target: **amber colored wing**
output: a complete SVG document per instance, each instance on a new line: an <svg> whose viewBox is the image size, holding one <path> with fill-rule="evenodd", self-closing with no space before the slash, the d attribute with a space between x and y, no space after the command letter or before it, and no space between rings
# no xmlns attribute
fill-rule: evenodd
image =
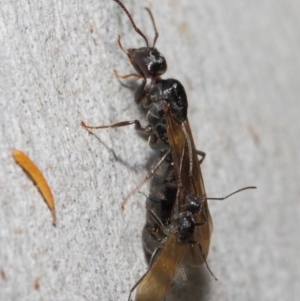
<svg viewBox="0 0 300 301"><path fill-rule="evenodd" d="M182 184L183 188L188 190L192 194L198 195L201 199L205 199L206 195L202 176L199 164L195 146L189 124L188 120L182 123L178 123L170 114L169 112L166 112L167 127L168 139L172 150L172 154L177 175L180 174ZM184 155L182 162L182 169L180 173L180 162L183 151Z"/></svg>
<svg viewBox="0 0 300 301"><path fill-rule="evenodd" d="M203 179L199 163L193 138L189 124L188 120L182 124L182 127L185 127L186 131L189 135L191 141L193 152L192 156L193 160L192 178L193 178L194 184L192 183L191 179L189 179L189 185L190 191L198 196L204 201L202 211L198 214L194 216L195 223L203 223L203 225L196 228L194 235L193 240L199 242L205 255L205 258L207 258L209 252L210 242L213 226L212 221L207 202ZM197 246L193 245L191 248L192 254L197 254L197 256L194 256L193 264L196 265L204 264L204 260L202 254ZM194 190L194 185L195 183L196 189Z"/></svg>
<svg viewBox="0 0 300 301"><path fill-rule="evenodd" d="M167 111L166 115L168 138L172 150L172 154L177 175L180 174L182 185L182 189L191 194L194 194L204 201L203 205L203 209L200 213L195 215L194 219L196 223L202 223L203 225L197 227L192 239L200 244L206 257L207 257L209 251L211 232L212 234L212 222L206 199L206 194L201 171L192 134L191 131L188 120L182 123L178 123ZM192 245L191 250L193 255L194 261L193 265L201 265L204 261L198 246ZM184 155L182 162L182 168L180 173L180 161L183 153ZM177 208L184 210L182 204L177 204ZM184 198L181 197L177 199L184 203Z"/></svg>
<svg viewBox="0 0 300 301"><path fill-rule="evenodd" d="M163 300L164 296L170 291L171 285L179 267L183 259L188 246L187 244L178 244L176 237L176 232L173 232L167 239L165 243L163 244L162 249L147 273L138 286L135 301L159 301Z"/></svg>
<svg viewBox="0 0 300 301"><path fill-rule="evenodd" d="M206 222L204 225L196 227L195 232L192 239L190 239L199 242L199 243L204 253L205 257L206 258L207 258L209 251L211 236L213 228L211 216L209 211L208 208L207 203L206 206L203 208L202 215L198 214L194 217L195 220L199 220L203 223L203 216L205 216ZM189 257L186 259L187 263L193 266L198 266L204 263L204 259L201 251L198 245L194 244L190 245L190 252L187 252Z"/></svg>

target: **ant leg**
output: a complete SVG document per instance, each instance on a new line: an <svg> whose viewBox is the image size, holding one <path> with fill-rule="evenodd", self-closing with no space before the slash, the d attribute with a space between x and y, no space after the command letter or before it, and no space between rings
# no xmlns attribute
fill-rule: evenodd
<svg viewBox="0 0 300 301"><path fill-rule="evenodd" d="M143 78L143 81L137 90L135 94L135 101L138 105L142 101L146 94L145 88L146 86L146 78Z"/></svg>
<svg viewBox="0 0 300 301"><path fill-rule="evenodd" d="M145 277L148 274L152 267L154 256L155 258L158 254L160 250L161 252L161 248L160 246L156 248L151 257L151 260L150 261L148 270L144 274L135 284L130 290L130 292L129 296L128 301L132 301L130 299L132 293Z"/></svg>
<svg viewBox="0 0 300 301"><path fill-rule="evenodd" d="M198 161L200 162L198 162L200 166L201 164L204 160L206 156L206 153L202 151L198 150L196 150L197 155L201 156L202 158Z"/></svg>
<svg viewBox="0 0 300 301"><path fill-rule="evenodd" d="M213 273L210 268L206 260L206 257L202 247L200 243L196 241L189 241L188 243L192 245L195 244L199 247L200 251L206 266L208 270L212 276L216 281L218 280Z"/></svg>
<svg viewBox="0 0 300 301"><path fill-rule="evenodd" d="M98 129L115 128L127 126L134 124L135 124L135 128L137 131L146 132L151 132L151 127L142 127L140 121L138 120L134 120L130 121L124 121L115 123L110 125L98 126L91 126L87 125L82 121L80 125L86 129Z"/></svg>
<svg viewBox="0 0 300 301"><path fill-rule="evenodd" d="M144 88L144 92L143 99L144 99L143 104L145 108L148 108L151 104L152 103L151 98L151 94L150 96L153 86L156 84L157 80L155 77L151 82L148 87Z"/></svg>
<svg viewBox="0 0 300 301"><path fill-rule="evenodd" d="M114 74L117 79L126 79L130 77L135 77L136 79L137 80L141 78L141 77L142 76L137 73L132 73L125 75L121 75L116 71L118 70L114 70Z"/></svg>
<svg viewBox="0 0 300 301"><path fill-rule="evenodd" d="M171 149L169 149L158 162L151 170L141 182L131 191L130 192L123 200L122 204L121 205L123 211L125 206L125 205L132 194L139 190L139 189L146 181L150 179L159 167L161 164L165 159L171 152Z"/></svg>
<svg viewBox="0 0 300 301"><path fill-rule="evenodd" d="M135 77L135 81L136 81L142 77L137 73L133 73L125 75L119 75L117 71L115 70L114 69L114 74L117 79L122 86L130 90L135 90L132 85L128 85L122 82L121 79L126 79L130 77Z"/></svg>
<svg viewBox="0 0 300 301"><path fill-rule="evenodd" d="M145 277L148 273L150 271L151 267L146 271L146 274L145 272L143 276L142 274L142 276L135 284L130 290L129 297L128 296L128 301L131 301L131 298L130 300L132 293L141 282Z"/></svg>
<svg viewBox="0 0 300 301"><path fill-rule="evenodd" d="M154 260L161 250L161 247L160 246L156 248L153 253L150 259L149 265L150 267L151 268L153 264Z"/></svg>
<svg viewBox="0 0 300 301"><path fill-rule="evenodd" d="M163 231L165 234L166 232L165 225L163 224L161 220L156 214L153 210L149 209L147 209L148 213L150 214L152 218L159 226ZM153 261L154 257L155 256L156 256L158 251L160 250L156 250L161 248L156 248L155 252L153 254L151 258L150 264L152 261ZM161 244L163 243L162 241ZM151 266L152 264L149 265Z"/></svg>

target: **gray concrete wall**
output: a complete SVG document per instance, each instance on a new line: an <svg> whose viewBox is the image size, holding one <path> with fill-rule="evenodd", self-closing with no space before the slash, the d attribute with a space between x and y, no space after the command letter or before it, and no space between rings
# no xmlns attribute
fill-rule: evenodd
<svg viewBox="0 0 300 301"><path fill-rule="evenodd" d="M124 74L132 70L116 42L119 33L125 47L141 47L144 42L133 30L124 13L111 1L45 1L3 0L0 7L0 282L0 300L127 300L129 289L146 270L141 243L141 234L145 213L145 197L137 193L130 200L123 213L120 208L121 200L147 172L147 164L153 152L132 128L97 131L97 137L91 135L80 126L81 119L95 125L144 117L134 104L132 92L122 87L113 75L113 68ZM211 201L210 205L214 226L209 263L219 280L215 282L208 276L203 300L265 300L297 300L300 292L299 227L300 212L299 195L300 155L299 99L300 91L300 4L298 0L208 1L193 0L143 1L126 0L125 4L132 13L136 22L149 37L153 36L152 26L143 8L146 4L152 9L160 34L157 46L167 59L169 67L166 77L175 77L185 85L189 99L189 116L197 147L208 154L202 166L208 197L223 196L243 186L258 185L258 190L241 193L223 202ZM11 148L23 150L42 170L50 185L56 201L57 227L51 226L51 215L38 191L12 158ZM39 290L33 287L38 278ZM146 185L140 190L148 194Z"/></svg>

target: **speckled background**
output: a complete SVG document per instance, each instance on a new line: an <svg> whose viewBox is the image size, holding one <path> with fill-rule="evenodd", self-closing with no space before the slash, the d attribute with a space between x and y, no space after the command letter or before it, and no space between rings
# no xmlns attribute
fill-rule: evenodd
<svg viewBox="0 0 300 301"><path fill-rule="evenodd" d="M7 1L3 0L0 10L0 300L127 300L129 290L146 269L141 243L141 235L145 213L145 197L138 193L131 198L123 213L120 208L121 200L145 175L153 152L131 127L98 131L95 137L80 127L80 120L93 124L106 124L118 121L145 118L134 103L132 91L122 87L112 73L114 68L123 74L132 70L116 42L119 33L125 47L140 47L145 43L133 30L124 13L111 1ZM183 297L177 292L172 300L243 301L298 300L300 291L300 235L300 184L300 128L299 124L300 101L300 2L296 0L210 1L192 0L144 1L124 0L139 27L152 39L154 32L143 6L151 6L160 34L157 46L167 59L169 68L165 77L175 77L185 85L189 99L189 117L197 147L208 154L202 166L208 197L223 196L246 185L257 185L259 190L243 192L223 202L211 201L210 206L214 224L209 263L219 280L215 282L205 269L192 272ZM51 226L51 215L40 194L11 156L12 147L22 150L41 168L52 189L57 207L57 228ZM148 189L146 185L140 190L147 194Z"/></svg>

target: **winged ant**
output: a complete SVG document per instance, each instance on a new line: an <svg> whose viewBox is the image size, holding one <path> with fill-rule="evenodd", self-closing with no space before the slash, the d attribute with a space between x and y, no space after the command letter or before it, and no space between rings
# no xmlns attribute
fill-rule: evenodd
<svg viewBox="0 0 300 301"><path fill-rule="evenodd" d="M160 300L169 292L174 277L183 259L187 254L192 265L199 265L205 263L212 276L206 260L209 250L212 227L212 222L208 206L200 165L205 157L205 153L196 150L189 124L187 117L188 102L184 87L178 80L170 78L165 80L160 77L166 72L167 66L165 58L155 47L158 35L154 19L150 10L146 8L152 21L155 32L154 44L151 48L147 39L140 29L136 26L130 14L124 5L118 0L113 0L120 6L127 15L135 31L146 41L146 47L125 49L122 44L119 35L118 40L119 47L128 57L136 72L123 76L117 75L118 78L125 78L134 77L143 81L135 93L135 102L148 109L146 118L148 125L143 128L139 120L125 121L103 126L89 126L82 122L82 126L88 129L116 128L135 124L136 130L147 133L150 147L157 149L159 153L153 168L142 183L152 176L151 191L147 201L147 222L143 232L143 238L144 248L148 257L151 257L149 270L132 289L131 292L137 287L136 301L141 300ZM247 187L237 191L255 187ZM148 85L146 79L151 79ZM198 155L203 157L198 161ZM121 206L126 203L127 197ZM163 280L161 275L166 275ZM133 190L138 190L139 186Z"/></svg>

